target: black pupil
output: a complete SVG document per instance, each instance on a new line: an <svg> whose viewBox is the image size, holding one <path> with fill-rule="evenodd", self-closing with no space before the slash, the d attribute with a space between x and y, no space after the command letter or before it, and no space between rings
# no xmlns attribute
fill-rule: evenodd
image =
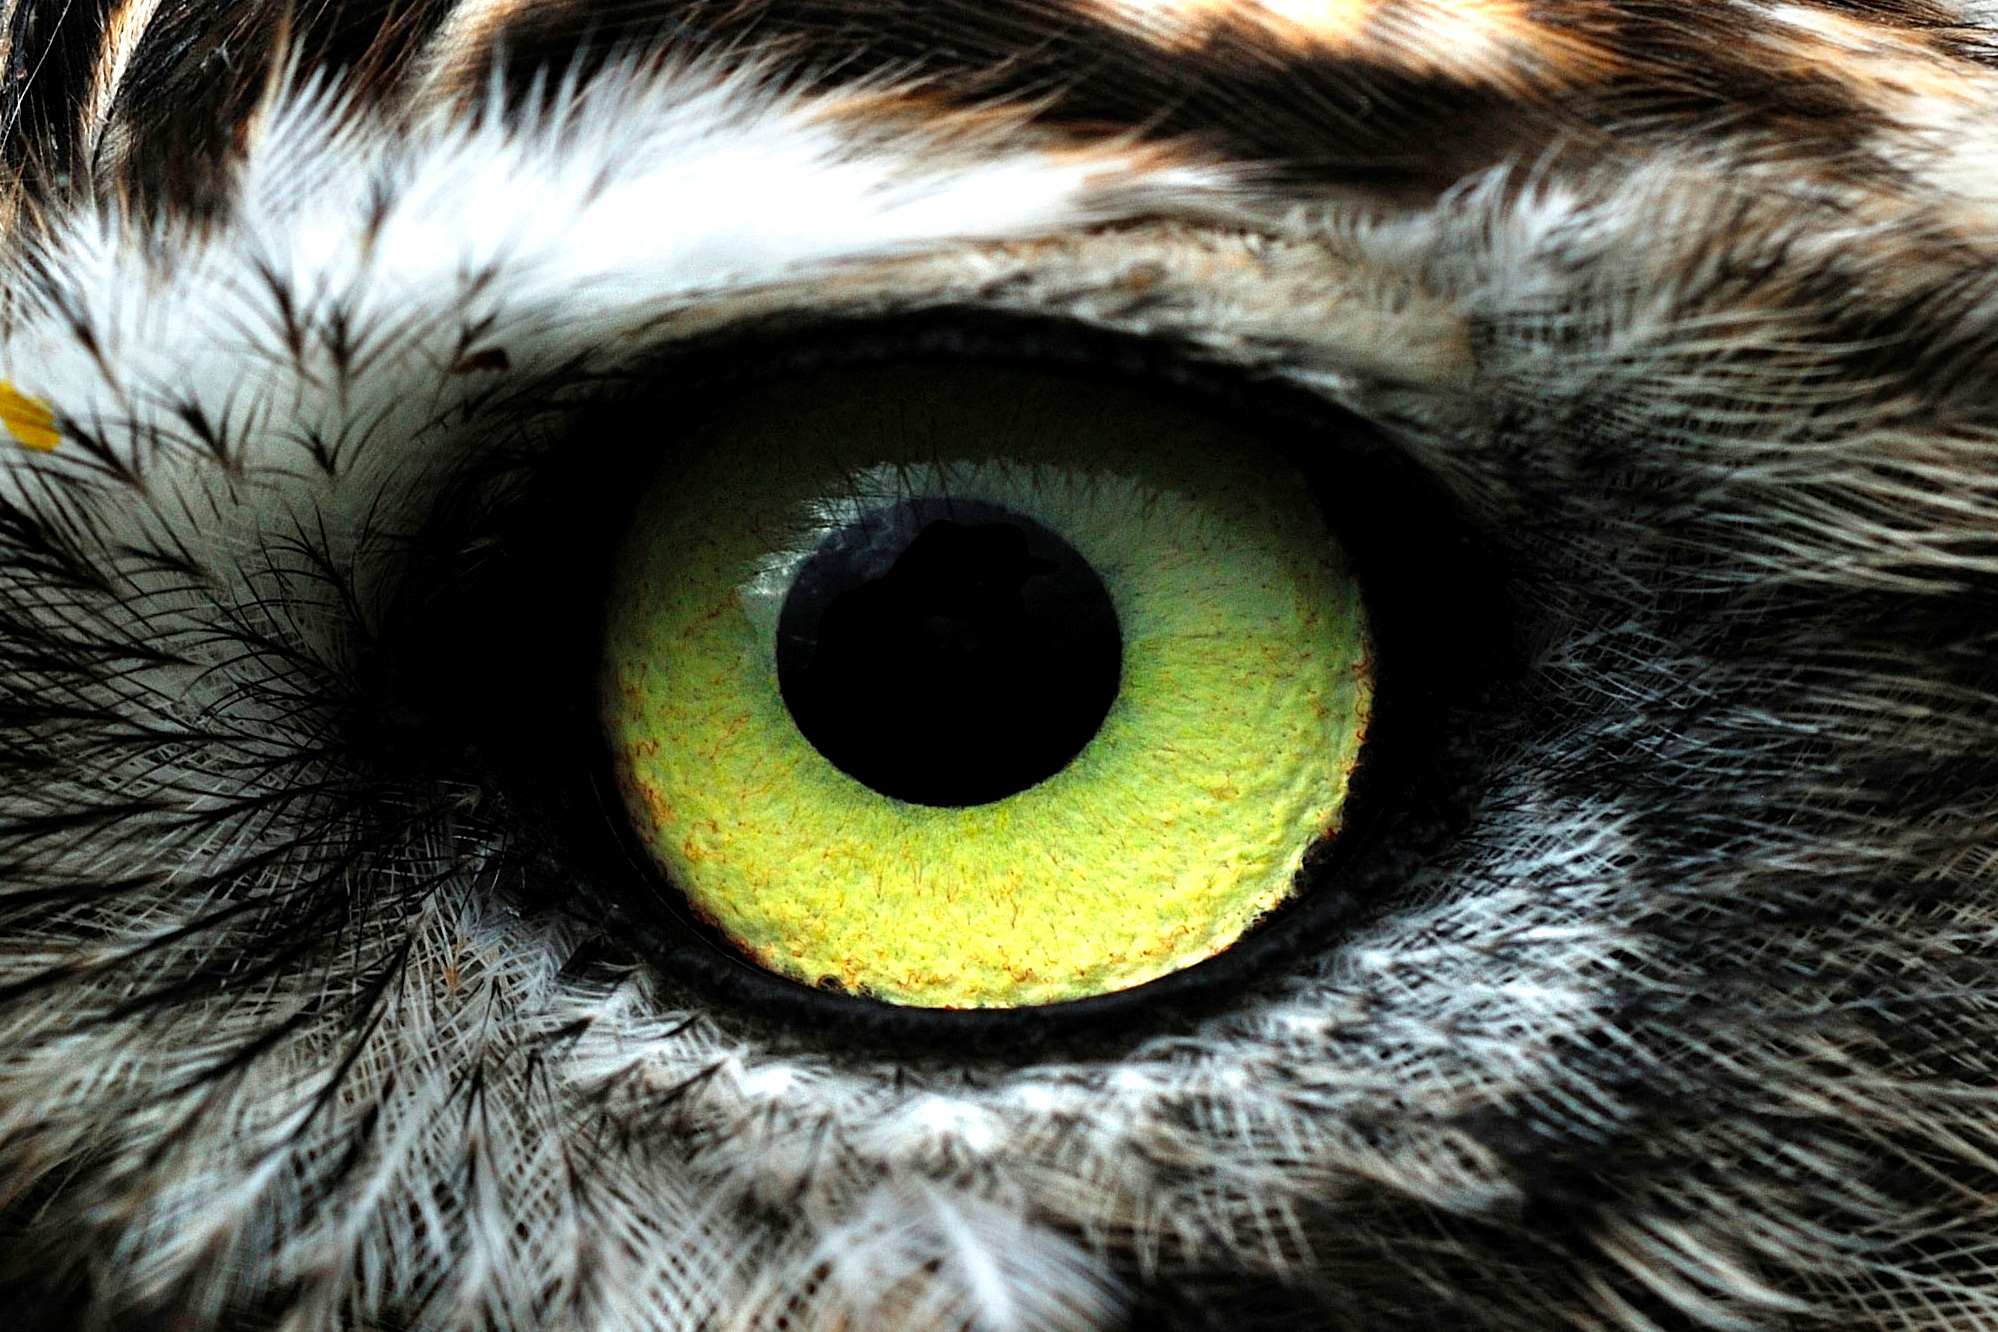
<svg viewBox="0 0 1998 1332"><path fill-rule="evenodd" d="M884 795L925 806L966 806L987 803L1026 789L1062 770L1093 738L1119 691L1122 641L1116 612L1097 572L1067 542L1037 521L990 502L935 497L910 499L870 512L826 538L801 569L785 601L778 625L777 664L781 693L800 730L834 766Z"/></svg>

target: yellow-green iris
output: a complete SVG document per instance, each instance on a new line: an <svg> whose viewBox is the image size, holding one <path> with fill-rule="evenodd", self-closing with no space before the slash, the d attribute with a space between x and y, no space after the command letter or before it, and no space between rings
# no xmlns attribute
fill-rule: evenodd
<svg viewBox="0 0 1998 1332"><path fill-rule="evenodd" d="M1288 895L1306 850L1335 831L1371 709L1371 666L1360 594L1300 476L1268 445L1223 423L1123 390L999 368L920 366L828 373L751 392L705 417L644 498L619 554L609 606L602 711L619 778L640 835L698 912L763 966L792 979L921 1007L1014 1007L1081 998L1141 984L1223 951ZM882 795L834 767L798 729L780 693L774 635L791 580L828 535L868 513L918 495L979 499L1031 517L1066 540L1097 572L1114 605L1123 640L1122 683L1102 727L1065 769L993 803L956 808L905 803Z"/></svg>

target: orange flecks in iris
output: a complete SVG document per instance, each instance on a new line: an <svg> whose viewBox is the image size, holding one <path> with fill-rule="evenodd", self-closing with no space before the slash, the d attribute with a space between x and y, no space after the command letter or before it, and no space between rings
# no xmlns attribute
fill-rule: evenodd
<svg viewBox="0 0 1998 1332"><path fill-rule="evenodd" d="M5 381L0 381L0 422L18 443L32 450L46 452L56 448L60 440L52 408L44 401L22 393Z"/></svg>

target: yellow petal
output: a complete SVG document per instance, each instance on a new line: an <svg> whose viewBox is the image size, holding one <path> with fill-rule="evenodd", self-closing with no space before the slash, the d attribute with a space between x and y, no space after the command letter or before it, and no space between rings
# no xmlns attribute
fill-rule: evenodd
<svg viewBox="0 0 1998 1332"><path fill-rule="evenodd" d="M56 448L60 440L52 408L42 400L23 394L7 381L0 381L0 422L18 443L32 450L46 452Z"/></svg>

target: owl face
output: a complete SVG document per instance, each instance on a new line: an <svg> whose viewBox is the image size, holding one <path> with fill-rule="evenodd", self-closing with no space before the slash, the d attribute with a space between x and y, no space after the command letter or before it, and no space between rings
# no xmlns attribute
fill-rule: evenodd
<svg viewBox="0 0 1998 1332"><path fill-rule="evenodd" d="M1994 945L1994 209L1998 76L1978 6L1390 0L1349 3L402 2L313 7L136 0L0 10L0 1063L0 1269L24 1328L424 1329L1963 1328L1997 1320L1989 1058Z"/></svg>

